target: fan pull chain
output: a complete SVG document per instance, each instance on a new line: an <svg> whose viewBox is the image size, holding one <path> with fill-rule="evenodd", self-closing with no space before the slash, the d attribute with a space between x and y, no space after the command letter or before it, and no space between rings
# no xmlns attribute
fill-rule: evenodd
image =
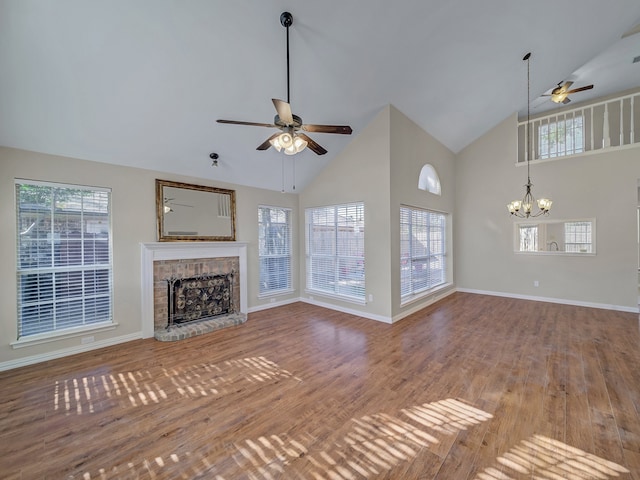
<svg viewBox="0 0 640 480"><path fill-rule="evenodd" d="M296 188L295 185L296 179L295 168L296 162L294 158L292 158L293 168L293 190L294 192Z"/></svg>
<svg viewBox="0 0 640 480"><path fill-rule="evenodd" d="M284 193L285 191L285 166L284 155L281 155L281 166L282 182L281 193Z"/></svg>

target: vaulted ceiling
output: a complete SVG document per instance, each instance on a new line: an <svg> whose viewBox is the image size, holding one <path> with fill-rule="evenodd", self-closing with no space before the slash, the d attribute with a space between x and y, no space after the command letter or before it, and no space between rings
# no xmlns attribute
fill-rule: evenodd
<svg viewBox="0 0 640 480"><path fill-rule="evenodd" d="M283 11L291 11L294 19L290 29L291 99L292 110L307 123L351 125L356 136L382 107L391 103L455 153L510 115L526 107L526 67L521 57L531 50L531 91L534 98L567 78L579 84L596 83L595 89L579 94L582 101L640 85L640 64L632 64L633 57L640 55L640 34L620 38L640 23L640 3L636 0L542 0L525 2L509 0L328 0L324 1L226 0L0 0L0 145L278 190L282 187L282 165L290 172L295 161L296 184L299 191L352 140L348 135L308 134L330 152L321 157L308 150L289 158L273 150L256 151L256 147L274 132L268 128L217 124L218 118L270 123L275 113L271 98L286 99L286 31L278 19ZM219 167L211 167L210 152L219 153Z"/></svg>

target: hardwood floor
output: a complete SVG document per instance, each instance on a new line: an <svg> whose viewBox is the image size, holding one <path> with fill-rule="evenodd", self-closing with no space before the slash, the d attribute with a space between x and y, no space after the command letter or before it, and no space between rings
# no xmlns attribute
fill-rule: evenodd
<svg viewBox="0 0 640 480"><path fill-rule="evenodd" d="M0 477L6 479L340 479L640 479L640 334L637 314L469 294L457 293L391 326L301 303L250 314L246 324L178 342L164 343L148 339L0 373Z"/></svg>

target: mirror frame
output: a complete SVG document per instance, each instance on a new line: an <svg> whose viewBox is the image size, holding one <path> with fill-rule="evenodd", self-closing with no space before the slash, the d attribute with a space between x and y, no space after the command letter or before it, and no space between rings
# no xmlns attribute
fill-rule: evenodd
<svg viewBox="0 0 640 480"><path fill-rule="evenodd" d="M162 242L175 241L235 241L236 229L236 213L235 190L226 189L171 181L156 179L156 208L158 241ZM230 202L231 216L230 220L231 224L231 235L209 236L190 236L170 235L164 234L164 187L168 187L219 194L226 194L230 196Z"/></svg>

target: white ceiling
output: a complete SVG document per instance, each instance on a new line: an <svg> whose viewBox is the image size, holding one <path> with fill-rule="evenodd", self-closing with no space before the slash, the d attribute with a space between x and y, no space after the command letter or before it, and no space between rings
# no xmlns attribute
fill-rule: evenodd
<svg viewBox="0 0 640 480"><path fill-rule="evenodd" d="M278 21L282 11L290 11L295 19L290 31L292 109L307 123L351 125L356 136L382 107L391 103L455 153L510 115L526 107L526 66L521 57L531 50L531 90L533 98L569 78L578 86L593 82L596 87L573 100L585 100L640 85L640 64L630 65L633 57L640 55L640 35L620 37L640 22L639 0L542 0L525 2L510 0L326 0L322 1L230 0L0 0L0 145L278 190L282 187L282 155L271 149L260 153L254 149L274 132L266 128L216 124L218 118L270 123L275 113L271 98L286 99L285 30ZM330 153L320 158L308 150L285 160L286 190L292 191L293 158L298 192L352 139L345 135L309 134ZM212 167L209 152L219 153L219 167Z"/></svg>

